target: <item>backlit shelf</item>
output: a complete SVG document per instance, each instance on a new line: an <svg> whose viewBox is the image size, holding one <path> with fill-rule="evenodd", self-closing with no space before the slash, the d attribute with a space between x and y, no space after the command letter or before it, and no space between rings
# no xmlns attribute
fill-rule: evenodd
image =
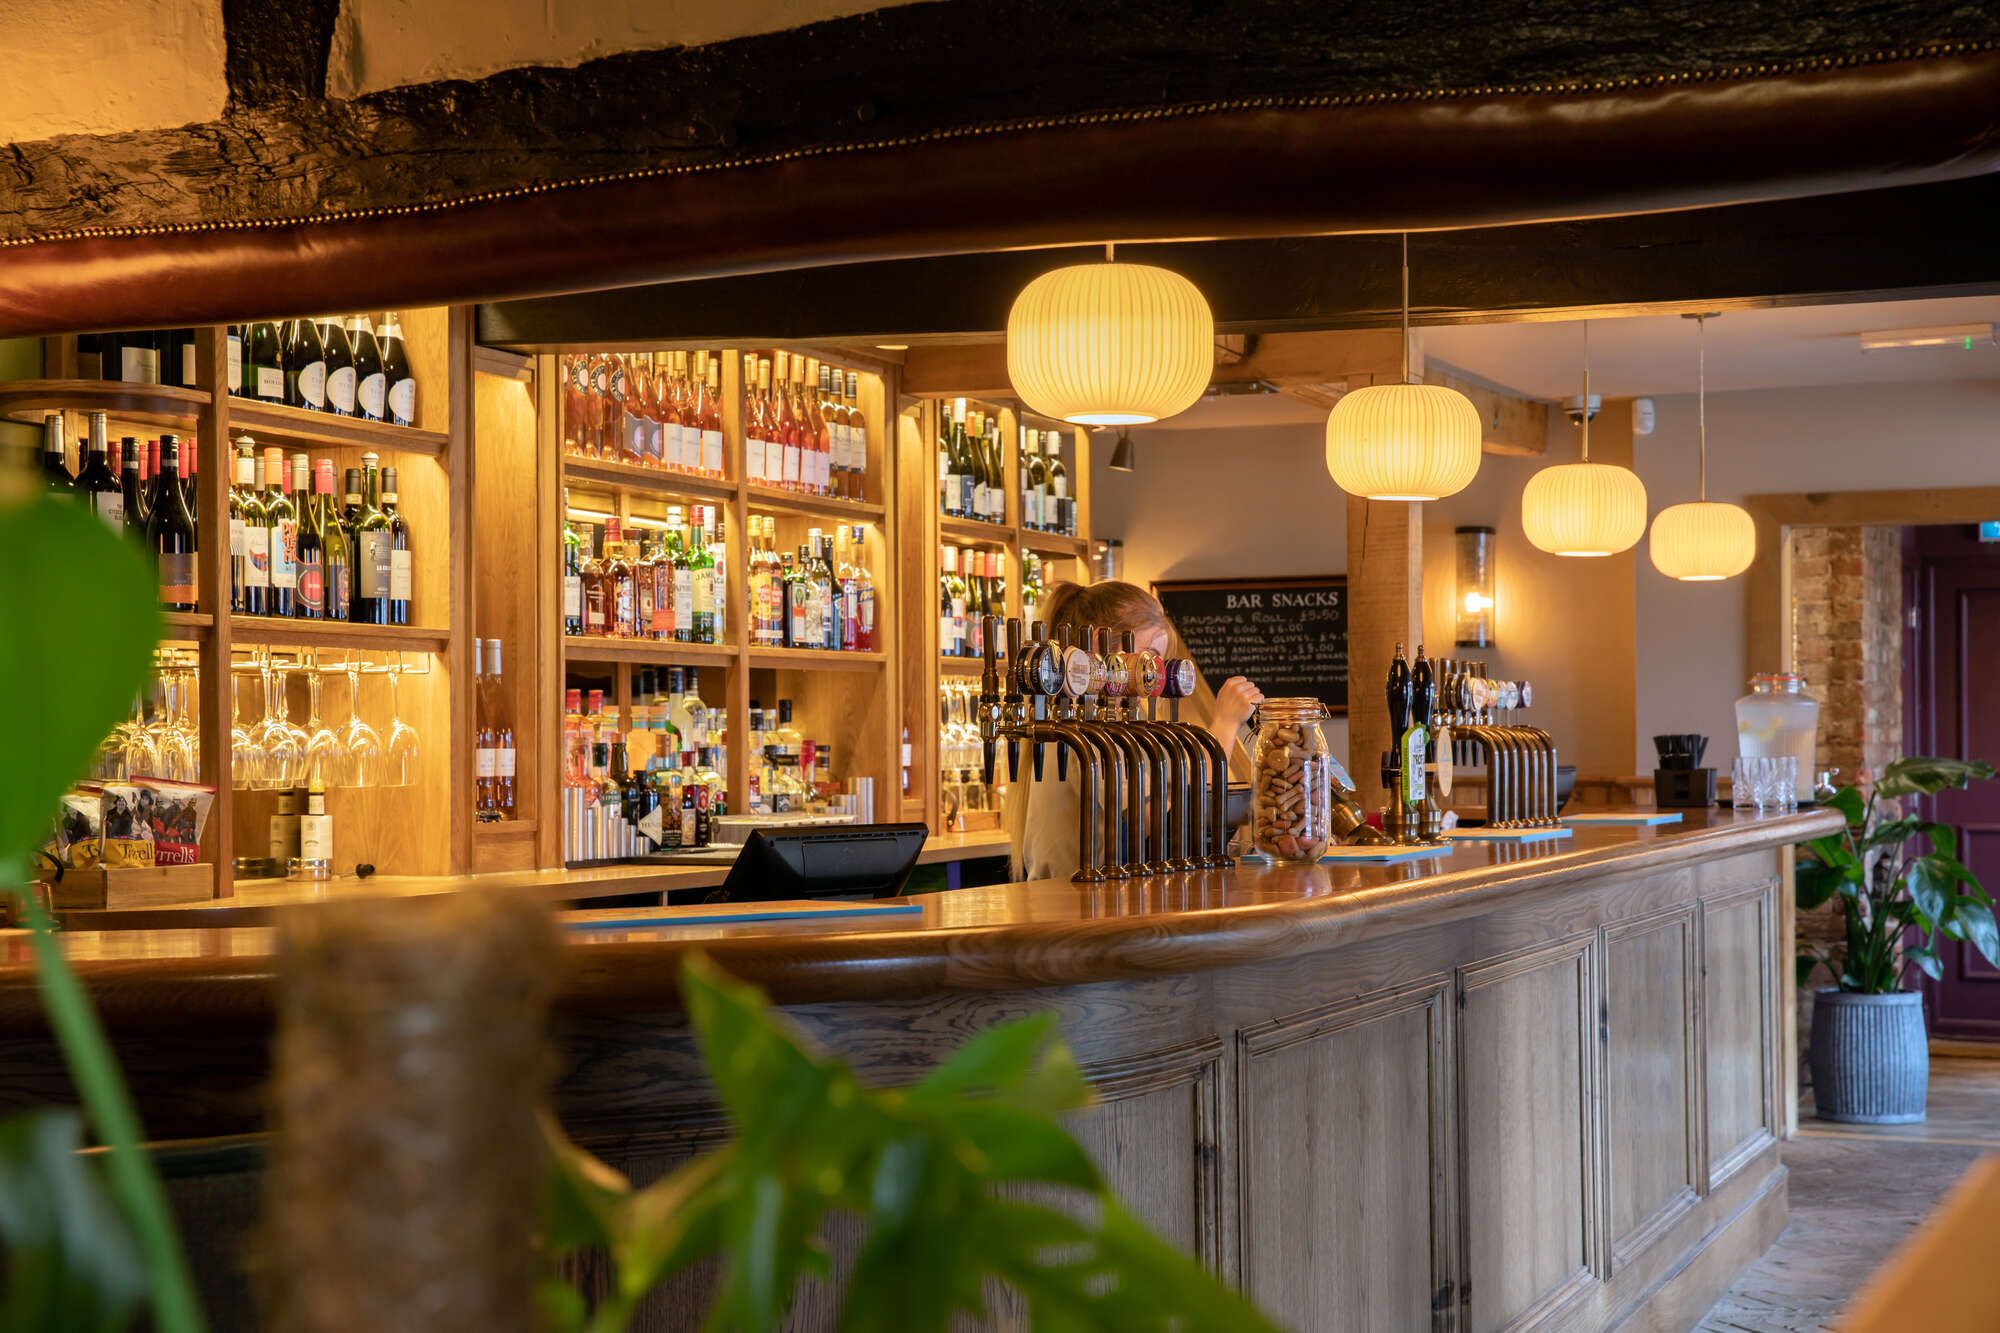
<svg viewBox="0 0 2000 1333"><path fill-rule="evenodd" d="M622 461L566 455L561 462L565 482L612 487L634 492L707 500L733 500L739 492L738 484L729 480L698 475L670 469L641 466Z"/></svg>
<svg viewBox="0 0 2000 1333"><path fill-rule="evenodd" d="M886 661L886 653L879 651L831 651L816 649L782 648L752 649L749 662L752 668L842 670L859 671L877 668Z"/></svg>
<svg viewBox="0 0 2000 1333"><path fill-rule="evenodd" d="M449 630L424 627L369 624L349 621L293 619L274 617L235 615L230 619L230 634L233 643L364 650L390 650L408 652L443 652L450 640Z"/></svg>
<svg viewBox="0 0 2000 1333"><path fill-rule="evenodd" d="M839 522L870 522L880 520L886 512L885 506L879 503L826 497L751 484L744 488L750 507L757 512L787 513L810 518L821 518Z"/></svg>
<svg viewBox="0 0 2000 1333"><path fill-rule="evenodd" d="M232 395L229 401L229 428L232 439L240 430L250 433L260 444L283 441L310 446L353 448L443 458L448 450L449 437L444 433L309 410Z"/></svg>
<svg viewBox="0 0 2000 1333"><path fill-rule="evenodd" d="M970 543L994 546L1005 546L1015 540L1016 530L1011 526L943 516L939 518L940 536L962 543Z"/></svg>
<svg viewBox="0 0 2000 1333"><path fill-rule="evenodd" d="M736 649L729 644L698 644L643 638L625 638L590 636L565 636L562 641L565 661L581 662L632 663L654 665L727 665L735 661Z"/></svg>
<svg viewBox="0 0 2000 1333"><path fill-rule="evenodd" d="M120 381L36 379L0 382L0 415L17 421L37 422L50 411L105 412L118 422L191 430L201 411L210 405L211 397L207 391L171 385L134 383Z"/></svg>

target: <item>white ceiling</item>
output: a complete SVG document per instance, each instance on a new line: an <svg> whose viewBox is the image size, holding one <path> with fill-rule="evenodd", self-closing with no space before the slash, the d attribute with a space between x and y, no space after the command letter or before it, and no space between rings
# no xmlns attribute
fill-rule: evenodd
<svg viewBox="0 0 2000 1333"><path fill-rule="evenodd" d="M1861 352L1856 337L1861 332L2000 321L2000 297L1957 298L1732 311L1707 321L1708 387L1714 391L1920 381L2000 379L2000 347L1947 347ZM1422 330L1426 361L1445 363L1528 398L1555 399L1581 393L1582 325L1578 320L1433 327ZM1590 323L1592 392L1611 397L1689 393L1696 387L1696 324L1677 315L1593 319Z"/></svg>

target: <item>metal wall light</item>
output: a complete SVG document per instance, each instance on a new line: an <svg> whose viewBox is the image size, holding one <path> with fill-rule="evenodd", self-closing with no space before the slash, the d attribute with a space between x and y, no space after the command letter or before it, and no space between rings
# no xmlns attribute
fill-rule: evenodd
<svg viewBox="0 0 2000 1333"><path fill-rule="evenodd" d="M1455 528L1456 576L1454 599L1456 647L1487 648L1492 646L1496 605L1495 529L1489 526L1463 526Z"/></svg>

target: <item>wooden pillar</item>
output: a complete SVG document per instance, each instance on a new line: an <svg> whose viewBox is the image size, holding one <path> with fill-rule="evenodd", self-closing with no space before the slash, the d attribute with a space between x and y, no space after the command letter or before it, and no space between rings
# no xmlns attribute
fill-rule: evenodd
<svg viewBox="0 0 2000 1333"><path fill-rule="evenodd" d="M1408 502L1370 501L1347 497L1349 766L1365 809L1379 808L1387 798L1380 776L1381 757L1391 746L1390 728L1383 685L1398 642L1411 654L1422 632L1422 505Z"/></svg>

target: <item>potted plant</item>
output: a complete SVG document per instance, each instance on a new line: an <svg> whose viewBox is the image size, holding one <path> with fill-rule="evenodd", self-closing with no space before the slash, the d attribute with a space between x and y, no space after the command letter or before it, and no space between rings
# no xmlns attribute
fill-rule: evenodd
<svg viewBox="0 0 2000 1333"><path fill-rule="evenodd" d="M1844 787L1829 800L1847 819L1841 832L1803 844L1795 871L1796 902L1801 911L1815 910L1837 899L1844 925L1843 942L1825 950L1801 948L1796 977L1802 987L1823 966L1836 984L1815 992L1809 1055L1817 1115L1822 1119L1864 1123L1910 1123L1924 1119L1929 1057L1919 992L1903 988L1912 965L1935 979L1942 974L1936 948L1939 935L1971 944L1990 961L2000 960L2000 931L1991 897L1957 857L1957 837L1952 827L1903 813L1902 798L1935 796L1995 776L1990 764L1944 758L1907 757L1888 764L1865 798L1855 787Z"/></svg>

